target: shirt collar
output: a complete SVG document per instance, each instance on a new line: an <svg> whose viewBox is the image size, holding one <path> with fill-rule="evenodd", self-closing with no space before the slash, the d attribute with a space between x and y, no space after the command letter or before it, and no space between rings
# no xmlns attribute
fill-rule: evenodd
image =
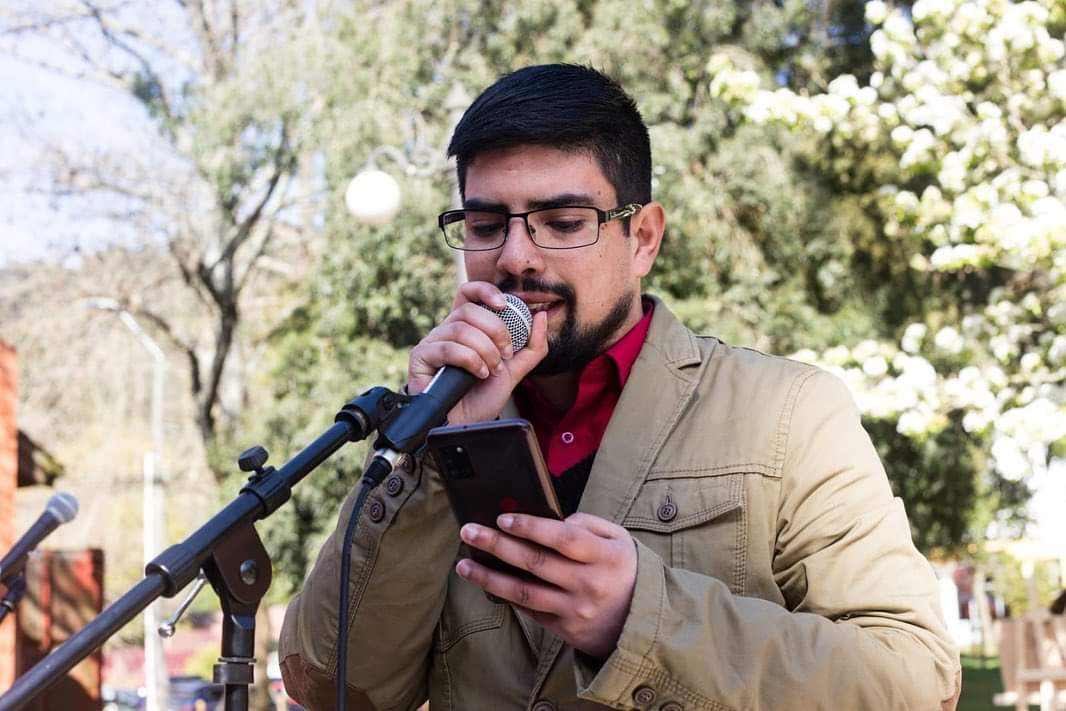
<svg viewBox="0 0 1066 711"><path fill-rule="evenodd" d="M618 376L618 384L620 389L624 387L634 364L646 339L654 311L654 303L649 300L642 300L643 316L637 324L603 354L615 364Z"/></svg>
<svg viewBox="0 0 1066 711"><path fill-rule="evenodd" d="M585 365L578 378L578 399L584 393L597 393L609 388L620 394L626 383L647 336L656 304L650 299L642 298L643 316L635 325L612 346ZM530 404L539 409L543 408L552 409L544 397L533 382L527 378L520 385L523 392L530 397Z"/></svg>

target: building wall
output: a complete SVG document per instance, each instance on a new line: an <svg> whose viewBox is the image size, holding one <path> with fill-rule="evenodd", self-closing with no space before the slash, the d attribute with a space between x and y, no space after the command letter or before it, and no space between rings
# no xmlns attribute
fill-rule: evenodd
<svg viewBox="0 0 1066 711"><path fill-rule="evenodd" d="M15 518L14 495L17 484L17 430L15 417L16 399L16 361L14 348L0 341L0 555L8 551L14 540L13 522ZM0 625L0 689L6 689L13 683L15 676L15 637L16 615L7 615Z"/></svg>

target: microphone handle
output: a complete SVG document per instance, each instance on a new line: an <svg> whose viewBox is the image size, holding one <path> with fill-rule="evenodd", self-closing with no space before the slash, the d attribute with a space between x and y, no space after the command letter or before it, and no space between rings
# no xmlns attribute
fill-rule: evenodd
<svg viewBox="0 0 1066 711"><path fill-rule="evenodd" d="M390 422L379 431L379 437L375 443L375 449L386 449L411 454L422 447L429 430L444 423L448 413L478 381L477 377L461 368L453 366L445 366L439 370L425 390L414 398L411 403Z"/></svg>
<svg viewBox="0 0 1066 711"><path fill-rule="evenodd" d="M0 561L0 583L7 584L20 574L25 565L28 554L48 535L61 523L54 513L46 509L35 522Z"/></svg>

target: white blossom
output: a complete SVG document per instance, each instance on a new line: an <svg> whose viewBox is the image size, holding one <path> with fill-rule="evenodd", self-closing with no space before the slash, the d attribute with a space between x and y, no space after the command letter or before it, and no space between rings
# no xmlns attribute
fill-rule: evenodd
<svg viewBox="0 0 1066 711"><path fill-rule="evenodd" d="M920 351L922 342L928 330L927 326L923 323L912 323L906 328L901 340L901 346L904 351L914 354Z"/></svg>
<svg viewBox="0 0 1066 711"><path fill-rule="evenodd" d="M882 24L888 16L888 6L881 0L872 0L866 3L865 8L865 20L870 24L876 26Z"/></svg>

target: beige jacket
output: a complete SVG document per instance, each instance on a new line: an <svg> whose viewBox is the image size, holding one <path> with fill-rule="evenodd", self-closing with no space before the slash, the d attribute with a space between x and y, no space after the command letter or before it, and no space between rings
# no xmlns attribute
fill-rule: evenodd
<svg viewBox="0 0 1066 711"><path fill-rule="evenodd" d="M637 540L638 570L632 605L615 652L598 667L507 604L496 603L453 572L461 542L437 473L424 461L395 472L399 480L372 493L354 538L347 642L349 709L415 709L428 697L432 710L656 709L660 711L952 709L957 697L959 660L942 622L934 574L913 545L902 503L892 496L884 471L844 384L813 367L695 336L658 302L649 332L599 450L579 509L625 526ZM332 709L336 666L337 589L343 531L355 499L351 495L302 590L289 605L279 644L288 692L310 709ZM385 514L375 523L367 513L376 499Z"/></svg>

